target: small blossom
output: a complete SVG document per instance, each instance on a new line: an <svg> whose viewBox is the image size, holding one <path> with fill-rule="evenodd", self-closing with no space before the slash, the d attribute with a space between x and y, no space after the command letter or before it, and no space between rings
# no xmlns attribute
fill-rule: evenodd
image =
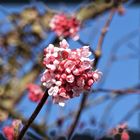
<svg viewBox="0 0 140 140"><path fill-rule="evenodd" d="M93 79L89 79L87 83L89 85L87 86L91 86L94 82Z"/></svg>
<svg viewBox="0 0 140 140"><path fill-rule="evenodd" d="M129 140L130 138L128 132L123 132L121 136L121 140Z"/></svg>
<svg viewBox="0 0 140 140"><path fill-rule="evenodd" d="M48 94L51 96L53 95L53 96L57 95L59 89L58 86L54 86L56 87L52 87L48 90Z"/></svg>
<svg viewBox="0 0 140 140"><path fill-rule="evenodd" d="M63 39L60 43L60 47L65 49L69 47L69 45L65 39Z"/></svg>
<svg viewBox="0 0 140 140"><path fill-rule="evenodd" d="M99 80L101 76L101 72L97 70L93 71L92 68L93 61L88 58L90 54L91 54L89 50L89 46L85 46L79 49L75 49L73 50L69 49L69 45L66 40L62 40L59 45L61 46L57 47L56 47L52 45L50 46L49 44L49 49L44 49L44 55L43 64L45 64L45 71L42 76L41 80L43 84L47 89L48 87L48 93L51 97L52 95L53 102L63 106L65 105L65 101L71 98L79 96L82 92L86 90L90 90L91 87L94 83L95 82ZM53 53L57 53L55 58ZM56 68L52 68L52 65L56 66L54 67ZM54 62L58 62L55 65Z"/></svg>
<svg viewBox="0 0 140 140"><path fill-rule="evenodd" d="M27 88L29 92L28 95L28 97L31 101L36 102L40 101L40 99L41 99L43 95L43 91L42 91L41 87L35 84L29 84Z"/></svg>
<svg viewBox="0 0 140 140"><path fill-rule="evenodd" d="M5 136L7 139L8 140L14 140L14 128L10 126L7 126L3 128L3 132Z"/></svg>
<svg viewBox="0 0 140 140"><path fill-rule="evenodd" d="M80 22L76 19L77 18L73 16L73 17L68 16L64 14L58 14L56 15L52 18L52 19L50 23L50 27L52 31L53 30L58 36L62 38L67 37L71 37L75 40L80 38L79 37L77 34L78 30L79 32L80 26ZM60 46L63 46L63 48L67 48L68 47L68 43L67 45L65 40L62 42L61 42Z"/></svg>
<svg viewBox="0 0 140 140"><path fill-rule="evenodd" d="M130 140L130 138L129 134L127 130L127 126L128 127L126 123L124 123L119 125L115 128L113 128L109 134L113 135L114 139L117 135L120 135L121 140Z"/></svg>
<svg viewBox="0 0 140 140"><path fill-rule="evenodd" d="M88 60L83 60L81 63L81 67L84 71L85 70L91 69L91 62Z"/></svg>
<svg viewBox="0 0 140 140"><path fill-rule="evenodd" d="M82 77L77 78L76 86L77 85L79 87L84 87L85 85L85 81L84 77L80 76Z"/></svg>
<svg viewBox="0 0 140 140"><path fill-rule="evenodd" d="M74 77L71 73L69 76L68 74L66 78L67 82L72 83L74 82Z"/></svg>
<svg viewBox="0 0 140 140"><path fill-rule="evenodd" d="M102 73L100 71L96 70L93 74L93 79L97 82L99 80L100 80Z"/></svg>
<svg viewBox="0 0 140 140"><path fill-rule="evenodd" d="M89 46L82 46L84 47L80 49L80 53L81 57L88 57L92 54L91 53L89 50Z"/></svg>
<svg viewBox="0 0 140 140"><path fill-rule="evenodd" d="M13 124L9 126L5 126L3 129L3 132L5 136L7 139L8 140L15 140L17 137L21 127L21 121L19 120L15 120L11 123Z"/></svg>

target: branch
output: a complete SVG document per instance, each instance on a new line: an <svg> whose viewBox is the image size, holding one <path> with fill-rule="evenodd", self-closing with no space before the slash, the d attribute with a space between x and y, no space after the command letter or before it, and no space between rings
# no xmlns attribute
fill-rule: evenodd
<svg viewBox="0 0 140 140"><path fill-rule="evenodd" d="M19 134L18 138L16 139L18 140L22 140L23 137L26 132L30 126L37 116L45 103L49 95L48 94L48 90L46 90L41 100L32 114L28 121L24 126Z"/></svg>
<svg viewBox="0 0 140 140"><path fill-rule="evenodd" d="M135 114L135 112L140 110L140 103L137 103L132 109L127 112L127 114L118 122L121 123L127 121Z"/></svg>
<svg viewBox="0 0 140 140"><path fill-rule="evenodd" d="M102 96L96 99L89 102L86 102L84 107L83 110L83 111L87 109L92 106L93 107L95 107L100 104L103 103L103 102L109 100L107 99L118 97L116 96L104 95L106 96ZM61 119L65 121L66 119L66 122L69 118L70 119L77 114L78 110L78 108L74 110L63 116L60 116L62 117L58 119ZM56 126L58 121L56 121L52 123L48 126L48 128L52 128L52 127Z"/></svg>
<svg viewBox="0 0 140 140"><path fill-rule="evenodd" d="M110 15L103 28L101 32L101 33L98 43L97 47L97 51L98 51L102 52L101 51L102 48L101 48L103 44L104 38L105 40L105 35L107 34L108 30L109 27L115 12L115 9L112 9Z"/></svg>
<svg viewBox="0 0 140 140"><path fill-rule="evenodd" d="M115 99L120 96L123 95L130 94L128 95L133 94L131 95L135 94L139 94L140 93L140 89L133 88L134 87L136 86L133 86L132 88L124 89L114 90L116 89L106 89L100 88L92 90L92 94L93 92L94 94L99 92L106 93L110 93L112 94L108 94L104 96L102 96L89 102L85 103L85 105L83 109L83 111L87 109L92 106L93 107L95 107L100 104L104 102L105 101L106 101L111 98L111 99ZM79 109L76 109L74 110L63 116L62 115L60 119L66 120L71 119L71 117L77 114L78 110ZM55 126L57 123L57 121L56 121L52 123L48 126L48 128L51 127Z"/></svg>
<svg viewBox="0 0 140 140"><path fill-rule="evenodd" d="M89 4L84 7L82 7L79 11L78 10L76 14L78 19L83 22L83 21L93 18L98 17L96 16L100 15L105 12L115 7L114 2L112 1L109 3L104 2L100 3L97 3L97 4L94 2L93 2ZM124 3L128 1L129 0L122 0L122 3Z"/></svg>
<svg viewBox="0 0 140 140"><path fill-rule="evenodd" d="M117 57L116 58L116 54L122 46L123 45L127 42L131 40L137 36L139 35L140 29L138 29L140 28L136 29L129 33L124 36L120 39L115 42L111 50L111 54L110 52L111 55L107 61L106 67L105 70L103 70L104 75L103 76L99 84L99 88L100 87L105 83L105 79L106 80L109 73L111 67L115 61Z"/></svg>
<svg viewBox="0 0 140 140"><path fill-rule="evenodd" d="M94 89L93 92L105 92L106 93L111 92L111 93L120 95L123 94L121 95L128 94L139 94L140 93L140 89L131 88L125 89L116 90L112 89L107 89L97 88L99 89Z"/></svg>

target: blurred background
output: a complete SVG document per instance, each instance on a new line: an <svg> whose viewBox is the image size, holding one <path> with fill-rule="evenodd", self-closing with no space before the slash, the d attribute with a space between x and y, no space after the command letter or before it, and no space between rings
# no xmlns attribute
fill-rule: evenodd
<svg viewBox="0 0 140 140"><path fill-rule="evenodd" d="M37 103L31 102L28 98L27 84L34 83L41 86L40 78L41 78L44 68L42 64L43 50L48 44L52 43L57 45L59 41L55 33L49 29L49 21L56 13L63 12L69 15L75 15L80 18L82 25L79 32L80 40L86 44L89 44L92 49L95 50L99 41L101 34L101 32L110 14L112 8L115 8L110 4L110 0L101 0L69 1L57 1L48 0L44 1L30 0L22 2L16 1L11 1L0 2L0 121L1 139L4 139L2 132L3 127L10 124L13 119L19 119L26 122L37 105ZM102 54L96 68L103 72L103 75L100 81L92 87L93 91L88 96L75 129L74 134L83 135L89 135L93 138L100 139L103 137L108 137L112 138L109 133L112 129L117 127L120 124L126 123L128 131L131 135L137 132L138 140L139 140L140 136L139 132L140 128L140 49L140 8L139 1L122 0L120 6L116 8L116 10L104 39L102 46ZM81 96L70 100L67 102L65 107L60 107L56 104L53 104L50 97L46 103L25 137L38 140L49 139L55 139L61 136L67 137L68 131L75 119L83 96ZM69 38L67 38L71 48L80 48L82 44Z"/></svg>

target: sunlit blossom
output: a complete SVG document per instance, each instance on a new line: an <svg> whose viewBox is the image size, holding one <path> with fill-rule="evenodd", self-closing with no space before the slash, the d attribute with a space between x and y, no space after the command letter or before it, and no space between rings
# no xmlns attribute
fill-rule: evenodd
<svg viewBox="0 0 140 140"><path fill-rule="evenodd" d="M63 39L60 43L58 48L53 45L50 45L46 48L44 50L44 58L43 63L46 69L45 70L42 76L41 80L43 84L47 89L48 87L48 94L53 97L53 102L63 106L65 101L71 98L79 96L80 94L86 90L90 90L90 89L94 82L97 82L100 78L102 73L98 70L92 71L92 66L93 60L89 59L88 57L89 57L91 53L89 50L89 46L83 46L82 48L78 49L70 50L69 45L66 40ZM51 60L53 56L53 61L51 61ZM54 63L57 62L57 64ZM53 54L56 53L55 55Z"/></svg>
<svg viewBox="0 0 140 140"><path fill-rule="evenodd" d="M56 15L52 18L52 19L50 23L50 27L58 36L62 38L67 37L71 37L75 40L79 39L79 37L77 33L79 31L80 27L80 22L75 18L77 17L71 16L71 17L64 14L58 14ZM65 47L64 48L68 46L63 42L63 45L65 45L61 47Z"/></svg>

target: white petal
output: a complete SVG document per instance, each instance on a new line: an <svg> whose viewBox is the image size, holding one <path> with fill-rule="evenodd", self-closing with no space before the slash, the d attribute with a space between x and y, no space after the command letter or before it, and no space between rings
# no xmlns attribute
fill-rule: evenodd
<svg viewBox="0 0 140 140"><path fill-rule="evenodd" d="M62 84L62 82L61 81L57 81L54 83L58 86L61 86Z"/></svg>
<svg viewBox="0 0 140 140"><path fill-rule="evenodd" d="M48 47L48 49L53 48L55 46L53 44L49 44Z"/></svg>
<svg viewBox="0 0 140 140"><path fill-rule="evenodd" d="M64 39L60 42L60 47L64 48L68 48L69 46L68 42Z"/></svg>
<svg viewBox="0 0 140 140"><path fill-rule="evenodd" d="M64 107L66 105L64 104L66 103L62 102L57 103L60 105L58 106Z"/></svg>
<svg viewBox="0 0 140 140"><path fill-rule="evenodd" d="M47 64L46 67L54 71L56 68L56 66L52 64Z"/></svg>
<svg viewBox="0 0 140 140"><path fill-rule="evenodd" d="M56 87L52 87L48 90L48 94L51 96L54 95L54 96L58 93L59 89L58 86L54 86Z"/></svg>
<svg viewBox="0 0 140 140"><path fill-rule="evenodd" d="M46 86L46 82L43 82L43 86Z"/></svg>

